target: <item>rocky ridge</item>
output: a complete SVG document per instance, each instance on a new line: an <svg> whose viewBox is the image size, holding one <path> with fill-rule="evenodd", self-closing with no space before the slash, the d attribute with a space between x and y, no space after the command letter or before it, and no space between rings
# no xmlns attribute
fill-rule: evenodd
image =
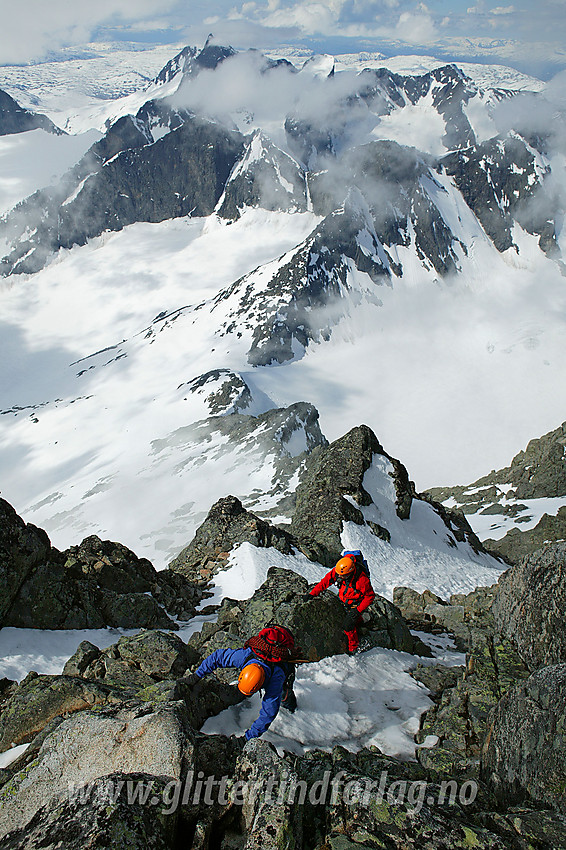
<svg viewBox="0 0 566 850"><path fill-rule="evenodd" d="M512 460L508 467L492 471L466 487L434 488L428 491L433 499L451 506L470 516L475 514L492 516L497 527L498 517L509 518L516 524L500 539L484 539L486 548L514 563L551 541L562 542L566 539L566 422L559 427L539 438L531 440L524 451L519 452ZM544 512L540 520L528 530L521 530L521 525L531 523L534 515L540 513L536 500L564 499L564 506L557 502L556 514Z"/></svg>
<svg viewBox="0 0 566 850"><path fill-rule="evenodd" d="M333 848L423 846L434 848L507 848L549 850L566 846L566 826L559 789L564 737L559 721L564 711L554 696L560 692L564 665L540 668L531 678L509 642L497 641L490 607L498 588L485 589L448 601L400 589L396 595L414 624L440 631L450 626L468 648L466 671L453 670L442 686L439 667L417 667L412 675L431 685L437 704L424 718L419 740L437 736L441 744L417 748L418 762L400 762L381 754L375 746L352 754L338 746L329 752L312 751L300 757L278 752L266 742L203 735L196 730L204 720L234 698L234 688L213 679L204 687L192 685L185 671L217 645L240 641L268 614L294 616L293 627L327 642L332 613L327 598L294 605L289 596L301 593L300 581L279 569L251 599L243 602L224 601L217 624L209 624L185 646L176 636L149 630L103 651L82 643L60 677L27 676L2 705L0 730L6 738L31 741L26 753L0 773L0 846L6 848L43 846L56 848L64 827L68 830L66 847L96 839L99 846L114 846L118 835L128 835L128 847L147 847L148 835L156 847L173 848L182 840L202 847ZM538 742L526 762L514 763L518 735ZM221 775L225 777L223 789L204 798L202 789L209 778L211 792ZM447 791L456 780L460 789L476 789L472 799ZM549 746L556 754L556 771L543 770ZM331 793L330 781L347 786L348 794ZM275 794L256 793L270 781ZM296 789L292 795L282 791L284 781ZM399 789L413 788L412 803ZM317 603L326 606L323 616L313 609ZM132 787L149 794L131 797ZM516 717L527 720L518 732ZM200 794L194 781L197 774L201 780Z"/></svg>
<svg viewBox="0 0 566 850"><path fill-rule="evenodd" d="M183 92L203 70L213 74L219 65L239 60L235 50L208 42L202 51L187 47L171 60L157 78L153 100L148 100L135 115L122 115L58 185L42 190L17 206L3 222L3 233L11 248L0 264L3 275L39 271L58 249L79 245L106 230L119 230L136 221L158 222L172 217L218 215L234 221L246 206L300 213L309 207L326 218L321 248L346 258L372 278L404 273L396 248L412 247L425 268L443 276L458 271L468 247L444 218L436 197L446 191L442 181L449 175L466 203L500 252L513 247L512 228L515 221L539 237L541 249L559 259L554 220L557 214L549 200L536 217L531 200L542 193L547 171L543 145L522 137L517 130L479 143L465 113L468 102L482 93L454 64L417 77L405 77L386 70L360 72L350 95L340 100L329 123L298 115L283 116L289 154L259 131L247 137L236 131L230 118L195 113L185 108ZM382 116L429 100L445 125L444 146L449 153L436 158L390 141L354 142L355 126L377 124ZM360 191L369 207L372 224L366 233L346 217L347 239L339 240L340 228L332 227L333 216L342 217L349 191ZM298 73L288 62L276 62L253 53L258 75ZM308 288L310 272L303 262L304 246L297 246L296 255L284 274L285 280L301 276ZM334 294L329 262L316 272L330 286L324 302ZM176 94L159 96L159 86L171 83L179 79ZM321 235L315 230L311 240L318 245ZM324 83L332 94L333 75ZM498 92L496 98L513 97L513 93Z"/></svg>
<svg viewBox="0 0 566 850"><path fill-rule="evenodd" d="M95 536L88 537L79 545L62 552L51 546L48 536L44 531L24 522L5 500L0 500L0 589L1 593L0 626L28 627L44 629L99 628L106 626L130 628L178 628L171 617L180 616L185 619L193 616L204 591L179 575L169 572L157 572L147 559L140 559L130 550L120 544L101 540Z"/></svg>
<svg viewBox="0 0 566 850"><path fill-rule="evenodd" d="M37 129L41 129L47 132L57 135L63 135L64 131L57 127L47 116L33 112L22 107L6 92L0 89L0 136L30 131Z"/></svg>
<svg viewBox="0 0 566 850"><path fill-rule="evenodd" d="M468 847L549 850L566 846L561 766L566 748L563 724L563 620L558 613L564 589L563 551L551 545L527 564L507 571L496 586L443 599L432 593L396 588L393 604L377 596L360 628L364 644L430 657L429 648L410 630L450 636L466 655L465 669L415 661L413 676L429 689L435 705L422 717L415 762L400 762L372 747L352 754L338 745L330 753L314 750L301 756L277 752L268 742L200 734L203 721L242 699L226 671L196 685L190 674L204 656L220 646L239 646L271 618L292 627L306 657L313 660L342 653L342 606L331 593L303 602L308 581L290 570L271 567L264 582L248 600L224 599L209 621L184 644L167 625L122 638L104 651L84 640L58 677L30 673L22 683L0 682L0 752L15 744L29 744L26 752L0 772L0 848L45 846L54 850L66 828L69 850L91 841L110 847L127 835L128 846L174 848L181 843L204 848L331 848L428 846L433 850ZM378 460L390 477L397 520L406 523L420 498L401 463L387 455L370 429L362 425L328 446L317 446L311 454L297 492L291 524L279 527L244 509L239 500L229 496L215 504L190 545L170 568L157 575L149 563L118 544L91 538L61 554L52 549L44 532L27 525L3 502L0 578L15 607L25 586L49 589L48 568L60 568L78 592L65 614L82 618L85 592L113 594L130 607L130 617L146 616L139 599L161 598L163 616L174 599L183 606L182 591L202 604L213 577L227 565L227 554L241 542L286 553L301 551L324 567L336 557L343 522L368 526L368 472ZM438 509L447 533L468 540L465 523L456 524L450 510ZM279 791L283 781L295 783L294 795L256 793L268 783ZM375 523L371 532L387 546L388 529ZM349 794L330 794L330 780L347 785ZM556 603L556 613L546 614L548 587ZM516 752L528 752L528 762L517 761ZM553 772L544 771L552 749ZM208 779L215 794L203 796ZM321 522L312 520L314 503ZM223 791L214 784L225 776ZM515 611L531 612L517 619Z"/></svg>

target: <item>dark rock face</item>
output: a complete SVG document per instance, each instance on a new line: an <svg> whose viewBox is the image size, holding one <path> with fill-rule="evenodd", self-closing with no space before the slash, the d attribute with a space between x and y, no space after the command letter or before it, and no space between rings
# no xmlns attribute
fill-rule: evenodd
<svg viewBox="0 0 566 850"><path fill-rule="evenodd" d="M195 605L201 598L201 593L180 576L176 577L168 573L157 573L148 560L139 558L124 546L92 536L63 553L53 552L49 563L37 567L24 584L6 616L5 624L20 627L43 628L97 628L108 626L131 628L177 628L162 606L188 619L194 615Z"/></svg>
<svg viewBox="0 0 566 850"><path fill-rule="evenodd" d="M147 559L140 559L124 546L92 536L63 553L53 549L45 532L25 523L8 503L1 500L0 508L0 625L27 628L100 628L106 626L130 628L177 628L166 611L185 619L192 617L203 593L183 577L169 571L158 573Z"/></svg>
<svg viewBox="0 0 566 850"><path fill-rule="evenodd" d="M565 729L566 707L566 664L541 668L525 682L508 693L499 703L493 715L482 753L482 776L493 788L500 801L512 804L527 800L554 807L562 814L566 814L566 738Z"/></svg>
<svg viewBox="0 0 566 850"><path fill-rule="evenodd" d="M182 73L185 69L189 70L192 64L192 60L197 54L196 49L190 46L186 46L168 62L166 64L155 79L155 83L166 83L173 79L177 74Z"/></svg>
<svg viewBox="0 0 566 850"><path fill-rule="evenodd" d="M394 480L397 497L396 505L399 518L408 518L414 491L405 468L399 462L387 455L371 430L366 426L359 426L334 442L327 448L318 452L310 458L305 474L297 489L295 511L290 528L291 533L324 564L333 567L341 554L342 547L340 538L343 520L364 524L362 512L344 497L351 496L360 507L371 504L371 498L363 486L364 473L371 467L374 454L380 454L387 458L393 465L395 475Z"/></svg>
<svg viewBox="0 0 566 850"><path fill-rule="evenodd" d="M447 172L453 177L464 198L479 220L499 251L503 251L513 246L511 230L514 217L520 218L520 207L530 200L541 182L536 167L536 157L521 138L500 139L495 138L473 147L447 155L440 160Z"/></svg>
<svg viewBox="0 0 566 850"><path fill-rule="evenodd" d="M426 260L441 275L457 270L459 262L456 247L459 243L447 226L423 186L428 183L435 184L434 165L432 158L413 149L399 145L395 142L382 140L359 146L344 153L337 170L330 165L327 170L319 171L310 177L309 186L315 211L323 215L328 215L342 205L353 186L360 192L368 206L377 239L388 257L387 246L410 245L409 229L413 228L416 247L419 257ZM402 273L402 268L389 260L391 272L399 277Z"/></svg>
<svg viewBox="0 0 566 850"><path fill-rule="evenodd" d="M220 568L225 567L230 549L238 543L247 542L259 547L267 547L272 546L285 554L292 554L293 538L286 532L275 527L244 509L237 497L229 496L220 500L210 509L207 519L197 530L192 542L169 565L170 570L178 572L194 581L209 579Z"/></svg>
<svg viewBox="0 0 566 850"><path fill-rule="evenodd" d="M47 561L51 551L50 541L46 533L32 525L27 525L4 499L0 499L0 626L5 625L4 619L27 578L37 566Z"/></svg>
<svg viewBox="0 0 566 850"><path fill-rule="evenodd" d="M290 212L304 212L307 207L306 187L305 176L298 164L288 155L271 143L268 138L257 132L252 138L242 158L226 183L223 201L218 210L220 216L233 220L239 219L243 207L259 207L269 210L280 210Z"/></svg>
<svg viewBox="0 0 566 850"><path fill-rule="evenodd" d="M466 668L418 667L411 675L431 689L435 704L422 718L417 740L422 746L417 749L417 759L424 768L444 775L478 780L481 748L487 732L491 713L505 694L513 687L528 677L529 672L509 641L502 639L497 632L491 610L496 589L496 585L491 588L478 588L468 595L454 594L448 603L428 591L420 595L408 588L395 588L394 598L411 627L433 632L446 631L453 635L457 647L466 653Z"/></svg>
<svg viewBox="0 0 566 850"><path fill-rule="evenodd" d="M186 215L209 215L220 197L231 169L242 151L243 144L241 134L185 113L166 135L154 142L147 119L148 104L138 122L131 117L121 118L109 132L112 141L99 142L57 188L37 193L14 209L6 221L4 233L13 246L11 253L2 261L2 273L32 273L42 268L50 254L60 248L82 245L105 230L118 230L137 221L157 222ZM31 242L24 236L28 228L36 229ZM115 146L119 151L113 156L108 156Z"/></svg>
<svg viewBox="0 0 566 850"><path fill-rule="evenodd" d="M210 416L244 412L252 404L252 395L248 386L241 376L227 369L217 369L210 371L191 380L188 384L188 391L197 395L204 395L209 409Z"/></svg>
<svg viewBox="0 0 566 850"><path fill-rule="evenodd" d="M37 129L41 129L54 134L63 135L63 131L56 127L51 120L44 115L38 114L23 108L8 94L4 91L0 89L0 136L19 133Z"/></svg>
<svg viewBox="0 0 566 850"><path fill-rule="evenodd" d="M508 639L512 641L521 657L532 671L551 664L566 663L566 623L564 614L566 603L566 543L558 543L549 545L526 557L517 565L502 575L499 581L493 607L493 612L497 626Z"/></svg>
<svg viewBox="0 0 566 850"><path fill-rule="evenodd" d="M254 329L247 360L253 367L292 360L312 341L319 342L330 337L333 323L347 310L348 301L344 293L355 299L362 297L346 282L352 261L362 271L367 272L376 286L389 279L391 261L378 240L364 200L356 190L338 210L329 214L296 249L290 258L266 280L264 274L257 276L255 271L238 280L216 297L213 310L226 311L226 317L220 324L221 335L231 333L243 325Z"/></svg>

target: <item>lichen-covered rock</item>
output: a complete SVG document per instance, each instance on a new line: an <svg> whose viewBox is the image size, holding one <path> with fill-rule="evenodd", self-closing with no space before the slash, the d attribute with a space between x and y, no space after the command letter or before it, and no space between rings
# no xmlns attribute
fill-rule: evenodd
<svg viewBox="0 0 566 850"><path fill-rule="evenodd" d="M178 637L161 631L147 630L136 635L123 637L115 644L102 651L91 648L84 641L64 667L64 674L77 670L85 679L102 681L122 687L142 687L150 686L155 682L182 677L188 667L195 664L199 659L198 654Z"/></svg>
<svg viewBox="0 0 566 850"><path fill-rule="evenodd" d="M393 600L403 616L412 627L428 631L446 631L454 635L456 646L462 651L470 650L476 643L480 643L488 636L493 635L493 616L491 610L496 591L496 586L484 588L477 588L469 594L453 594L448 603L426 589L422 594L405 587L395 587L393 593Z"/></svg>
<svg viewBox="0 0 566 850"><path fill-rule="evenodd" d="M493 607L495 622L504 635L513 642L522 658L532 670L549 665L566 662L566 619L564 613L566 609L566 543L555 543L547 546L523 559L520 563L503 574L499 581Z"/></svg>
<svg viewBox="0 0 566 850"><path fill-rule="evenodd" d="M80 643L75 652L66 663L62 671L64 675L81 677L88 666L100 657L102 650L87 640Z"/></svg>
<svg viewBox="0 0 566 850"><path fill-rule="evenodd" d="M442 691L434 706L423 717L417 740L421 744L433 736L439 740L436 746L417 748L417 758L423 767L449 777L463 776L477 779L481 749L488 727L491 712L507 691L528 676L528 671L508 642L498 642L491 634L475 632L476 641L467 656L466 670L459 675L455 686Z"/></svg>
<svg viewBox="0 0 566 850"><path fill-rule="evenodd" d="M22 586L34 568L48 560L51 550L49 538L44 531L26 523L4 499L0 499L0 626L7 625L5 618Z"/></svg>
<svg viewBox="0 0 566 850"><path fill-rule="evenodd" d="M339 850L352 850L361 846L387 848L391 850L405 850L409 848L425 848L432 850L455 850L473 847L482 850L503 850L509 846L496 832L474 822L473 806L467 806L475 795L476 787L468 784L454 782L455 790L450 791L431 779L418 766L400 763L366 751L356 757L339 753L340 747L332 753L331 776L335 784L334 793L327 796L324 846Z"/></svg>
<svg viewBox="0 0 566 850"><path fill-rule="evenodd" d="M96 712L82 711L63 721L45 739L35 760L13 776L0 790L0 839L11 831L24 828L41 807L56 804L68 798L69 787L76 788L114 773L145 773L177 780L182 779L193 762L195 734L189 724L184 704L177 701L149 710L144 706L106 708Z"/></svg>
<svg viewBox="0 0 566 850"><path fill-rule="evenodd" d="M419 664L416 668L410 671L411 676L423 684L427 687L433 700L439 700L444 691L456 687L458 680L464 672L465 666L454 666L448 667L444 665L423 665Z"/></svg>
<svg viewBox="0 0 566 850"><path fill-rule="evenodd" d="M206 520L198 529L192 541L169 565L169 570L180 573L193 581L207 582L220 569L226 568L228 555L231 549L239 543L247 542L258 547L273 547L286 554L292 554L294 540L287 532L277 528L246 510L237 497L229 496L221 499L212 506Z"/></svg>
<svg viewBox="0 0 566 850"><path fill-rule="evenodd" d="M14 690L11 696L2 706L0 717L0 752L7 750L12 744L16 745L29 742L55 717L123 701L126 695L116 688L97 682L87 682L79 678L68 676L39 675L32 672Z"/></svg>
<svg viewBox="0 0 566 850"><path fill-rule="evenodd" d="M500 700L493 713L482 751L482 777L494 790L501 803L511 805L528 801L554 807L565 816L566 812L566 664L541 668L524 682L511 690Z"/></svg>
<svg viewBox="0 0 566 850"><path fill-rule="evenodd" d="M26 825L9 832L1 841L2 850L35 850L40 847L44 850L83 850L88 847L136 850L175 850L178 824L178 812L173 812L167 801L172 792L169 778L136 772L131 774L113 773L104 778L97 787L80 787L66 799L51 799L37 811ZM145 805L131 799L130 789L135 789L143 795L146 788L150 789L150 797L155 803Z"/></svg>
<svg viewBox="0 0 566 850"><path fill-rule="evenodd" d="M284 795L280 803L277 796L284 782L290 787L294 783L298 783L298 777L290 762L283 757L279 756L273 746L259 739L251 739L245 746L237 767L237 779L246 784L248 791L243 795L242 816L246 838L245 847L249 850L300 850L303 846L302 821L303 807L299 801L299 794L293 800L290 795ZM269 787L270 782L272 789L277 789L277 793L265 794L260 791ZM261 793L249 793L253 789L257 789Z"/></svg>

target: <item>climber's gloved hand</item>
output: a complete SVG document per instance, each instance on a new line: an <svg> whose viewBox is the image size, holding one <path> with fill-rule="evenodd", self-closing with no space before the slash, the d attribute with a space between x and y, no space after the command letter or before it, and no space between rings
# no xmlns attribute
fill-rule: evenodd
<svg viewBox="0 0 566 850"><path fill-rule="evenodd" d="M348 611L344 619L343 626L343 631L350 631L354 630L358 622L359 616L358 610L354 608Z"/></svg>
<svg viewBox="0 0 566 850"><path fill-rule="evenodd" d="M309 592L307 592L303 594L301 598L302 602L306 602L310 601L316 597Z"/></svg>
<svg viewBox="0 0 566 850"><path fill-rule="evenodd" d="M183 681L186 686L192 689L196 684L203 680L193 672L183 677Z"/></svg>

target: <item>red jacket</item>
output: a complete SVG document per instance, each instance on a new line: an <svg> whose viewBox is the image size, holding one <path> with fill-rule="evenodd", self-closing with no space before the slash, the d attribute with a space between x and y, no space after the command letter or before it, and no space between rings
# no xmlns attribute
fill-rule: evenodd
<svg viewBox="0 0 566 850"><path fill-rule="evenodd" d="M339 598L349 607L355 607L360 614L367 609L375 597L375 593L371 585L370 580L364 571L358 567L352 578L344 579L336 575L334 568L323 577L323 578L310 592L312 596L317 596L332 584L338 583L339 587Z"/></svg>

